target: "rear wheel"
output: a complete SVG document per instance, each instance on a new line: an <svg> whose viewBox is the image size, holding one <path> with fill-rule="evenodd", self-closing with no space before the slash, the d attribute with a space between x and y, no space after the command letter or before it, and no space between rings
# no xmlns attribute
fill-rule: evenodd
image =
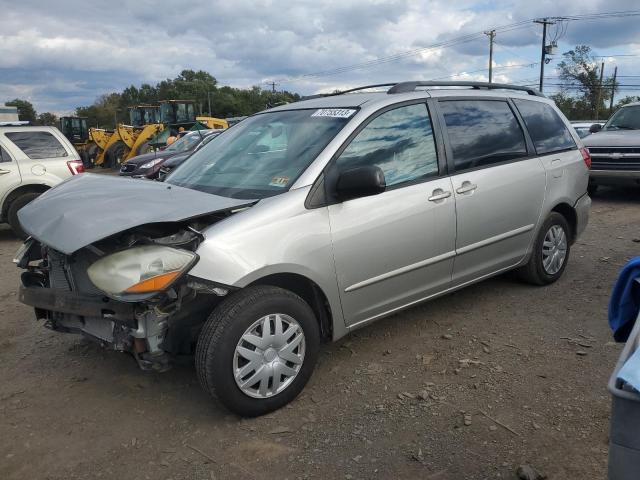
<svg viewBox="0 0 640 480"><path fill-rule="evenodd" d="M545 221L537 235L530 260L525 266L520 269L520 275L525 281L537 285L544 285L552 283L559 279L563 272L569 259L571 230L565 217L556 212L552 212Z"/></svg>
<svg viewBox="0 0 640 480"><path fill-rule="evenodd" d="M136 151L136 155L140 155L152 152L153 151L153 147L148 143L150 142L145 142L138 146L138 147Z"/></svg>
<svg viewBox="0 0 640 480"><path fill-rule="evenodd" d="M125 155L126 146L123 141L119 140L111 145L106 151L105 154L106 162L102 164L107 168L118 168L123 162Z"/></svg>
<svg viewBox="0 0 640 480"><path fill-rule="evenodd" d="M14 232L19 238L24 239L28 236L21 226L17 215L18 211L40 195L40 193L31 192L33 193L25 193L14 199L9 206L7 213L7 221Z"/></svg>
<svg viewBox="0 0 640 480"><path fill-rule="evenodd" d="M312 310L306 302L290 291L270 286L255 286L246 288L226 300L214 310L200 333L196 349L196 368L201 386L213 396L218 398L228 409L242 416L258 416L280 408L290 402L302 391L313 371L319 350L320 336L318 324Z"/></svg>
<svg viewBox="0 0 640 480"><path fill-rule="evenodd" d="M85 165L85 169L89 169L94 168L96 158L99 152L99 149L97 145L93 143L90 143L85 150L86 154L87 162Z"/></svg>

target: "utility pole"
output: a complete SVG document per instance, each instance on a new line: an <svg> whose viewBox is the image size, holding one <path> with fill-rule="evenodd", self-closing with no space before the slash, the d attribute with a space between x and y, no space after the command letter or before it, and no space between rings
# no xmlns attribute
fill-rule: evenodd
<svg viewBox="0 0 640 480"><path fill-rule="evenodd" d="M614 69L613 80L611 90L610 104L609 111L609 115L611 115L613 111L614 98L615 92L616 81L617 73L617 65Z"/></svg>
<svg viewBox="0 0 640 480"><path fill-rule="evenodd" d="M274 81L271 82L266 84L273 86L272 87L272 93L275 93L276 91L275 89L276 85L279 85Z"/></svg>
<svg viewBox="0 0 640 480"><path fill-rule="evenodd" d="M495 29L490 31L485 32L484 31L485 35L489 36L490 43L489 56L489 83L492 83L492 72L493 54L493 50L494 40L496 33Z"/></svg>
<svg viewBox="0 0 640 480"><path fill-rule="evenodd" d="M212 116L211 101L210 96L210 92L211 91L207 90L208 109L209 116Z"/></svg>
<svg viewBox="0 0 640 480"><path fill-rule="evenodd" d="M547 25L555 24L555 21L550 21L547 17L542 19L534 20L534 23L538 23L543 25L542 42L541 55L540 70L539 89L541 93L543 91L544 75L544 68L546 60L546 41Z"/></svg>
<svg viewBox="0 0 640 480"><path fill-rule="evenodd" d="M601 64L599 83L599 86L597 94L597 99L595 109L595 119L598 120L599 116L599 112L603 83L604 61Z"/></svg>

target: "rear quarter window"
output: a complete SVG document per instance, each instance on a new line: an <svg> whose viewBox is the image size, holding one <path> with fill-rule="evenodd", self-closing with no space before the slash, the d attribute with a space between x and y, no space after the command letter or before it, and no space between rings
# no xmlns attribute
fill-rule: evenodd
<svg viewBox="0 0 640 480"><path fill-rule="evenodd" d="M540 102L518 99L513 99L516 106L522 117L533 142L538 155L546 154L562 150L577 148L576 144L572 136L567 127L560 117L550 105Z"/></svg>
<svg viewBox="0 0 640 480"><path fill-rule="evenodd" d="M36 131L26 131L22 132L8 132L4 135L11 141L31 159L41 159L65 157L69 155L64 147L55 136L48 132Z"/></svg>

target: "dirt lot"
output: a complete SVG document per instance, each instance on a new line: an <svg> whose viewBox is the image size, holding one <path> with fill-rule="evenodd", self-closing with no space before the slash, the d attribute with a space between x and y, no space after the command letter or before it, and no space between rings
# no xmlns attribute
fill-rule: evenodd
<svg viewBox="0 0 640 480"><path fill-rule="evenodd" d="M19 243L6 228L0 231L0 479L134 478L141 479L304 478L340 478L513 479L518 466L527 462L552 479L597 479L606 477L609 405L606 383L621 347L611 343L606 318L606 306L612 283L625 260L639 251L640 191L605 191L595 199L589 229L572 250L570 263L562 280L547 288L532 288L504 275L384 320L324 349L314 376L301 397L287 408L261 418L246 421L230 414L201 391L189 361L165 374L142 373L128 355L105 351L79 337L50 332L34 321L31 310L17 302L18 271L10 262Z"/></svg>

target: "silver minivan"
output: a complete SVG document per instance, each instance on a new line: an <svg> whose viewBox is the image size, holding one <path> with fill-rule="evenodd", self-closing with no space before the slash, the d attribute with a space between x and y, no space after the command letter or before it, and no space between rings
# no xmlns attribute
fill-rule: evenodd
<svg viewBox="0 0 640 480"><path fill-rule="evenodd" d="M202 387L238 415L260 415L286 405L300 393L312 373L322 341L335 340L386 315L514 268L525 280L540 286L556 281L566 268L571 245L587 225L590 202L587 192L590 158L575 132L553 103L535 90L515 86L466 82L406 82L364 88L280 106L250 117L219 135L161 182L136 182L116 177L85 174L52 189L19 212L20 224L31 235L14 260L24 270L19 296L51 330L80 333L116 350L131 352L142 369L166 370L176 354L195 353L195 366Z"/></svg>

